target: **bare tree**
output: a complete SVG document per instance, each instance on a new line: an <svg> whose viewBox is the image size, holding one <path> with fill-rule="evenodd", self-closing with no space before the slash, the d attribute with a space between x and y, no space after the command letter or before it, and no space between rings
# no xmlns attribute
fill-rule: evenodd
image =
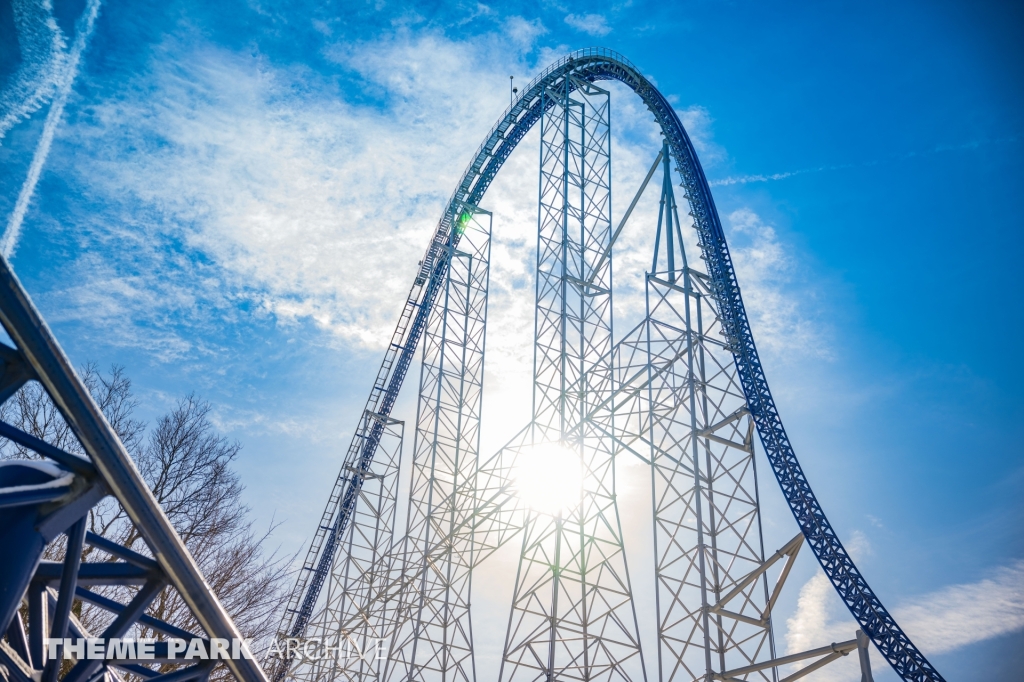
<svg viewBox="0 0 1024 682"><path fill-rule="evenodd" d="M258 536L248 518L249 510L240 500L243 488L238 475L230 466L239 453L240 445L217 434L210 421L210 405L192 394L180 400L172 412L160 418L151 433L140 463L140 470L162 507L195 559L214 592L219 597L245 637L263 641L274 634L283 596L287 563L264 553L262 546L270 531ZM198 625L177 592L165 591L153 605L150 614L185 629L197 629ZM140 543L134 526L122 543L131 548Z"/></svg>
<svg viewBox="0 0 1024 682"><path fill-rule="evenodd" d="M192 394L181 399L170 413L161 417L147 436L145 424L133 416L138 404L131 391L131 382L120 366L113 366L105 377L90 363L81 372L82 379L124 444L162 508L199 565L201 571L246 638L254 640L257 652L270 644L285 595L288 562L263 549L272 528L257 534L241 497L244 487L233 465L241 445L218 434L210 420L211 405ZM39 383L28 384L0 408L0 419L68 451L82 453L80 444ZM89 529L141 553L150 554L142 538L117 501L109 497L90 511ZM148 614L187 630L202 631L177 591L167 587L151 605ZM111 614L77 603L74 610L87 628L99 632L110 620ZM0 458L35 458L34 453L6 440L0 446ZM109 595L129 599L135 588L106 588ZM47 551L53 559L63 555L63 545L57 542ZM213 680L231 676L222 665L213 672ZM159 636L152 632L138 632L138 636ZM98 552L89 546L85 556Z"/></svg>
<svg viewBox="0 0 1024 682"><path fill-rule="evenodd" d="M67 451L84 455L82 448L71 430L40 384L31 381L0 406L0 419ZM81 370L80 377L129 452L135 457L142 443L145 425L132 417L138 403L131 392L131 380L125 376L122 366L112 366L107 377L102 376L93 363L88 363ZM5 439L0 445L0 459L21 458L37 458L35 453Z"/></svg>

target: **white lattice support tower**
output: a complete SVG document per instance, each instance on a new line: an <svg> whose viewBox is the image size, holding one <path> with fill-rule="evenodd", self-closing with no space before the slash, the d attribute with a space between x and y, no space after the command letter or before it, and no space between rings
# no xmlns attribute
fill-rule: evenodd
<svg viewBox="0 0 1024 682"><path fill-rule="evenodd" d="M470 605L471 576L474 559L473 533L468 525L475 507L474 496L465 493L475 488L474 479L478 464L490 255L491 213L464 203L454 223L461 234L456 248L449 247L446 281L424 335L417 427L408 518L408 531L403 549L402 574L416 573L399 604L406 612L393 640L383 680L475 681ZM445 539L439 553L436 542Z"/></svg>
<svg viewBox="0 0 1024 682"><path fill-rule="evenodd" d="M688 267L673 193L667 150L663 150L664 178L652 272L646 275L646 320L639 334L628 337L619 348L620 374L632 376L631 367L647 369L646 396L641 393L631 405L650 448L658 634L658 672L661 682L699 679L724 670L748 666L774 657L766 577L751 581L729 599L728 608L713 608L741 581L764 562L753 444L754 429L730 351L725 345L705 275ZM771 679L771 670L754 672L748 679Z"/></svg>
<svg viewBox="0 0 1024 682"><path fill-rule="evenodd" d="M636 680L644 678L640 646L615 497L613 443L606 433L589 422L593 409L612 395L611 350L612 346L611 263L603 257L611 237L609 93L591 84L568 78L546 92L541 129L540 191L532 444L558 442L579 453L582 479L579 504L554 516L533 512L528 515L500 676L501 680Z"/></svg>
<svg viewBox="0 0 1024 682"><path fill-rule="evenodd" d="M373 678L383 630L379 610L372 609L374 596L388 581L386 554L394 540L397 493L405 423L365 410L356 434L356 439L366 438L375 425L383 429L377 455L365 472L348 465L351 474L363 474L364 482L340 552L335 559L329 584L323 599L323 604L310 621L306 636L297 650L304 651L308 642L311 656L298 656L291 673L295 679L313 681L327 679L356 680Z"/></svg>
<svg viewBox="0 0 1024 682"><path fill-rule="evenodd" d="M652 363L675 357L674 367L649 384L653 505L660 671L662 681L691 680L718 671L747 665L772 658L770 620L764 618L767 597L765 581L754 581L730 602L728 611L708 612L726 592L763 562L759 507L753 456L753 428L729 352L724 348L706 285L700 275L686 269L673 285L664 272L647 276L649 316L646 339ZM748 679L772 679L768 670Z"/></svg>

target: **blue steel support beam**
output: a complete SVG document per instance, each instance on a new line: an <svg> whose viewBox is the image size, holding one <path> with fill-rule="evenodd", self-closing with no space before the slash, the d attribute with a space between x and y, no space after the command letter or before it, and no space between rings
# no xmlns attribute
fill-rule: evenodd
<svg viewBox="0 0 1024 682"><path fill-rule="evenodd" d="M715 302L737 366L744 392L764 449L784 495L799 526L821 566L856 620L902 679L915 682L945 682L941 676L898 625L868 585L828 521L801 468L778 413L757 352L723 230L709 186L691 142L670 102L627 59L613 51L602 48L589 48L569 54L547 68L527 86L487 135L452 195L416 277L413 291L428 283L417 303L413 324L406 331L404 315L394 338L404 339L392 372L387 357L381 373L388 379L378 413L388 417L403 382L447 266L445 247L457 245L458 235L451 230L453 213L461 202L478 205L509 155L551 104L541 93L570 76L583 81L617 80L634 91L653 114L666 139L685 188L715 296ZM300 580L305 593L290 636L301 636L330 568L336 548L354 507L363 481L358 473L348 480L329 536L308 584ZM368 437L360 451L361 463L368 464L376 451L376 441ZM287 672L283 665L274 676L277 681Z"/></svg>
<svg viewBox="0 0 1024 682"><path fill-rule="evenodd" d="M0 435L53 461L11 460L0 463L0 546L4 551L0 566L0 630L11 634L14 648L2 654L8 669L36 680L54 681L60 672L57 665L46 667L45 637L60 637L71 625L69 611L73 597L80 597L78 549L89 540L82 517L107 494L114 496L155 558L143 560L154 574L127 607L109 600L120 612L113 622L119 630L108 630L105 635L120 634L137 623L145 623L144 608L167 584L174 587L208 636L224 639L243 639L233 621L209 587L196 564L118 438L4 258L0 257L0 322L15 347L0 344L0 403L30 378L39 382L70 428L89 460L76 456L5 424L0 424ZM51 607L45 580L34 580L44 548L61 533L68 534L68 556L58 582L59 593ZM266 675L252 656L224 661L234 676L242 682L266 682ZM104 661L80 662L63 679L69 682L94 674ZM18 609L26 594L29 604L27 643ZM67 491L61 498L44 503L47 488ZM52 609L53 630L43 629ZM129 549L113 554L135 555ZM121 579L114 574L112 582L119 585Z"/></svg>

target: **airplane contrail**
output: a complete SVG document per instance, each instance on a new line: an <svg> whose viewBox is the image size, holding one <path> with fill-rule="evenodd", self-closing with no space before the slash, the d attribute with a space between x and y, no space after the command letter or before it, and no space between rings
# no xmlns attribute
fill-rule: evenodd
<svg viewBox="0 0 1024 682"><path fill-rule="evenodd" d="M766 182L785 179L794 176L831 170L836 170L854 167L856 164L843 164L839 165L824 166L770 174L760 174L737 176L732 176L725 178L709 181L710 186L723 186L739 184L745 184L757 182Z"/></svg>
<svg viewBox="0 0 1024 682"><path fill-rule="evenodd" d="M59 28L53 15L52 1L48 0L36 3L29 0L15 0L13 7L14 22L22 60L6 88L0 94L0 142L13 126L40 108L52 94L64 64L66 44L63 32Z"/></svg>
<svg viewBox="0 0 1024 682"><path fill-rule="evenodd" d="M759 174L732 176L709 181L709 185L713 187L781 180L800 175L820 172L869 167L909 159L947 152L956 151L973 150L986 145L995 144L1014 143L1020 140L1019 135L987 140L979 140L958 144L940 144L928 150L897 153L884 158L855 163L848 163L815 167L769 174Z"/></svg>
<svg viewBox="0 0 1024 682"><path fill-rule="evenodd" d="M67 56L64 68L58 72L54 98L46 117L41 135L31 162L26 179L21 189L0 242L0 252L6 260L12 257L21 233L22 223L50 150L55 132L62 116L64 107L78 71L82 53L93 30L99 9L100 0L88 0L86 7L76 25L76 34L70 51Z"/></svg>

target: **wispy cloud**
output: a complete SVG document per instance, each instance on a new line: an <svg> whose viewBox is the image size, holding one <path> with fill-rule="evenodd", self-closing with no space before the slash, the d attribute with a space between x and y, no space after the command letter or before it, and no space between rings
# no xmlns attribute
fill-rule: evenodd
<svg viewBox="0 0 1024 682"><path fill-rule="evenodd" d="M82 252L103 253L104 264L81 257L75 286L58 293L62 317L109 327L134 321L136 329L117 338L155 349L165 361L193 352L204 325L219 325L245 301L251 313L268 316L285 326L313 321L334 342L350 348L379 349L386 341L429 235L466 161L507 102L508 73L530 73L526 51L493 50L495 44L537 38L538 22L508 22L505 33L455 41L438 34L401 32L359 45L326 43L323 53L358 78L361 98L349 98L310 73L270 67L257 58L208 47L184 47L171 39L156 52L152 62L112 98L91 105L77 120L68 143L80 145L67 172L77 177L80 195L94 198L103 211L82 219L73 229ZM525 139L489 192L484 205L495 213L490 367L505 367L499 381L528 378L533 319L531 290L536 228L536 140ZM792 263L774 230L749 210L730 217L739 277L762 345L802 352L808 344L820 352L822 340L798 302L791 298ZM617 125L613 139L618 213L622 211L660 147L659 133L636 96L612 83ZM658 194L654 183L616 247L616 327L626 330L643 309L643 271L650 267ZM678 111L705 161L713 165L725 153L713 142L711 115L699 106ZM690 234L689 254L697 254Z"/></svg>
<svg viewBox="0 0 1024 682"><path fill-rule="evenodd" d="M600 37L609 34L612 29L608 24L606 19L602 14L569 14L564 19L566 24L579 31L588 35Z"/></svg>
<svg viewBox="0 0 1024 682"><path fill-rule="evenodd" d="M126 253L111 249L123 269L153 279L138 286L166 287L166 269L177 267L164 249L168 240L218 267L221 293L238 292L284 324L308 318L343 342L376 349L385 343L435 221L472 151L507 102L507 73L527 71L522 63L482 57L485 48L426 34L413 38L403 34L357 47L327 47L327 55L358 75L366 93L387 103L352 104L323 82L310 82L305 74L267 68L257 60L218 50L202 50L179 59L155 59L149 70L124 88L118 98L95 104L77 132L90 160L73 167L89 196L101 197L106 211L115 211L152 237ZM89 226L93 239L107 240L111 228L99 220Z"/></svg>
<svg viewBox="0 0 1024 682"><path fill-rule="evenodd" d="M63 63L51 76L56 76L53 85L56 92L44 122L43 129L29 168L26 179L20 191L0 243L0 252L6 258L11 258L17 245L23 221L37 184L43 167L47 160L55 133L62 117L65 105L78 71L81 57L92 31L99 10L100 0L88 0L82 15L76 24L76 34L70 51L64 59L58 60ZM52 12L48 18L52 21Z"/></svg>
<svg viewBox="0 0 1024 682"><path fill-rule="evenodd" d="M732 255L745 304L759 348L772 352L775 356L785 358L830 357L831 353L827 330L810 317L809 295L796 281L796 259L789 246L783 243L774 228L753 211L745 208L730 213L725 220Z"/></svg>
<svg viewBox="0 0 1024 682"><path fill-rule="evenodd" d="M864 168L947 152L974 150L992 144L1002 144L1019 142L1019 137L1008 137L992 140L978 140L957 144L941 144L923 151L915 151L893 154L883 158L854 163L833 164L769 174L758 174L731 176L709 181L710 186L719 186L742 185L752 183L761 183L782 180L802 175L856 168Z"/></svg>
<svg viewBox="0 0 1024 682"><path fill-rule="evenodd" d="M0 94L0 142L13 126L40 108L52 95L58 81L65 59L65 38L54 17L51 0L39 2L24 1L12 3L12 11L20 54L20 62L18 68Z"/></svg>
<svg viewBox="0 0 1024 682"><path fill-rule="evenodd" d="M46 293L41 300L51 312L48 316L50 323L79 323L87 337L94 329L104 343L117 348L145 348L149 357L159 362L202 361L218 351L211 333L216 325L222 327L238 320L238 314L230 308L219 283L199 266L178 260L177 270L165 267L151 272L144 267L126 268L123 262L114 264L105 254L89 253L82 256L71 273L72 286ZM138 231L118 229L108 242L117 240L125 249L143 252L153 246L145 244ZM187 311L189 322L185 334L175 318ZM166 242L160 239L160 246L167 248Z"/></svg>
<svg viewBox="0 0 1024 682"><path fill-rule="evenodd" d="M1024 629L1024 560L1019 560L1009 565L996 569L991 576L975 583L953 585L912 600L896 608L896 618L925 651L940 653L951 651L970 644Z"/></svg>
<svg viewBox="0 0 1024 682"><path fill-rule="evenodd" d="M531 46L539 37L547 32L547 31L540 19L528 20L519 16L513 16L506 21L506 30L510 38L519 46Z"/></svg>
<svg viewBox="0 0 1024 682"><path fill-rule="evenodd" d="M1006 566L996 568L988 577L973 583L951 585L897 604L892 615L920 649L927 655L941 654L959 649L965 646L1024 629L1024 560L1018 560ZM801 587L796 612L788 619L786 639L787 653L791 654L836 642L852 639L858 626L837 596L833 587L824 574L819 572ZM860 679L859 665L853 655L836 661L815 674L821 682L855 682ZM859 533L851 544L851 552L856 555L868 550L867 542ZM872 647L872 666L876 671L889 666Z"/></svg>
<svg viewBox="0 0 1024 682"><path fill-rule="evenodd" d="M756 174L752 175L730 176L725 178L709 181L710 186L725 186L742 184L767 182L781 180L801 175L826 171L837 170L854 167L859 164L841 164L839 165L823 166L812 168L769 174Z"/></svg>

